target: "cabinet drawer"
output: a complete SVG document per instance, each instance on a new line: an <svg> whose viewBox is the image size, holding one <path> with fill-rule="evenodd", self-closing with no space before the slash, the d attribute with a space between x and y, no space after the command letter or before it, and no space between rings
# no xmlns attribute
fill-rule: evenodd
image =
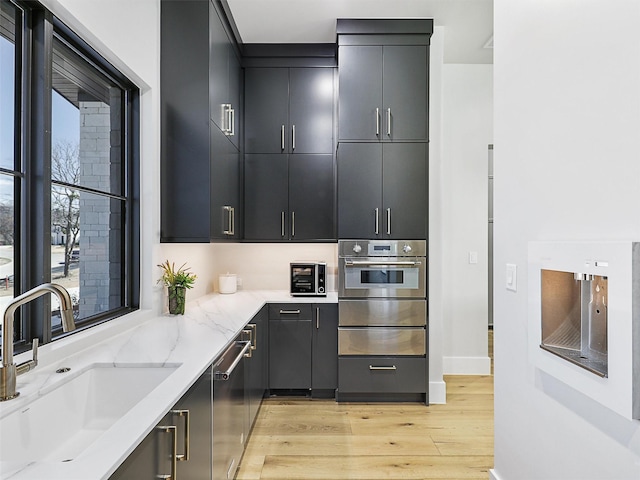
<svg viewBox="0 0 640 480"><path fill-rule="evenodd" d="M296 304L283 303L279 304L269 304L269 320L312 320L312 311L311 304Z"/></svg>
<svg viewBox="0 0 640 480"><path fill-rule="evenodd" d="M339 358L339 383L338 390L342 393L422 393L427 392L426 377L426 359L417 357L361 357L357 358Z"/></svg>

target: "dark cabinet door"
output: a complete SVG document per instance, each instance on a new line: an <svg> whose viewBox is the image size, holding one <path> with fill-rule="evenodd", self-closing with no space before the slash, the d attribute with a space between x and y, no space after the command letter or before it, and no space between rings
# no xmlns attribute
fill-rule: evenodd
<svg viewBox="0 0 640 480"><path fill-rule="evenodd" d="M338 305L334 303L328 304L313 304L312 341L312 390L335 390L338 385L338 353L337 349L338 339Z"/></svg>
<svg viewBox="0 0 640 480"><path fill-rule="evenodd" d="M218 14L214 8L210 6L209 11L209 78L210 100L210 109L211 119L219 129L224 130L227 121L226 112L224 105L230 103L229 94L230 82L229 71L229 54L230 42ZM183 52L183 56L189 56L188 52Z"/></svg>
<svg viewBox="0 0 640 480"><path fill-rule="evenodd" d="M290 224L289 235L292 240L329 239L335 238L334 227L334 164L332 155L292 154L289 158L289 196Z"/></svg>
<svg viewBox="0 0 640 480"><path fill-rule="evenodd" d="M228 137L216 126L211 124L211 177L210 181L211 187L211 239L226 239L241 238L242 219L240 201L240 164L239 153Z"/></svg>
<svg viewBox="0 0 640 480"><path fill-rule="evenodd" d="M289 117L288 134L290 139L287 143L287 150L292 153L326 153L331 154L333 150L333 121L334 99L334 70L330 68L291 68L289 75Z"/></svg>
<svg viewBox="0 0 640 480"><path fill-rule="evenodd" d="M375 239L381 235L383 226L382 221L382 145L371 143L341 143L338 149L338 237L348 239L371 238Z"/></svg>
<svg viewBox="0 0 640 480"><path fill-rule="evenodd" d="M288 204L288 168L287 155L277 154L246 154L245 159L245 232L245 238L253 240L283 240L289 235Z"/></svg>
<svg viewBox="0 0 640 480"><path fill-rule="evenodd" d="M232 45L228 44L229 62L229 102L233 111L231 117L227 119L229 123L228 127L231 131L227 133L228 137L237 149L240 149L242 142L242 112L241 93L243 84L241 63Z"/></svg>
<svg viewBox="0 0 640 480"><path fill-rule="evenodd" d="M339 140L378 140L383 133L382 116L382 46L340 46L338 55L339 67Z"/></svg>
<svg viewBox="0 0 640 480"><path fill-rule="evenodd" d="M289 71L284 68L246 68L245 73L245 128L244 132L245 144L245 153L281 153L287 151L287 146L290 139L288 112L289 93L288 89Z"/></svg>
<svg viewBox="0 0 640 480"><path fill-rule="evenodd" d="M142 441L110 478L112 480L148 480L172 477L172 468L175 461L178 477L199 480L211 480L212 450L212 371L209 367L203 374L167 414L163 419ZM186 455L188 449L189 453L188 460L180 461L173 457L173 442L174 434L177 441L176 455Z"/></svg>
<svg viewBox="0 0 640 480"><path fill-rule="evenodd" d="M270 316L269 323L269 389L311 389L311 338L312 334L311 327L312 323L311 318L304 317L291 313L291 319L281 318L275 319ZM294 305L288 305L284 310L294 312L301 310Z"/></svg>
<svg viewBox="0 0 640 480"><path fill-rule="evenodd" d="M383 236L387 238L400 239L425 239L427 234L428 210L427 143L390 143L383 145L383 170L382 181L384 226Z"/></svg>
<svg viewBox="0 0 640 480"><path fill-rule="evenodd" d="M390 140L428 140L428 108L427 104L428 92L427 62L428 58L427 46L398 46L383 46L383 108L384 119L382 123L384 127L383 138Z"/></svg>
<svg viewBox="0 0 640 480"><path fill-rule="evenodd" d="M249 405L248 414L248 432L250 431L265 393L268 387L268 310L266 305L254 317L248 325L248 329L252 330L252 338L253 348L251 352L251 357L245 359L247 367L247 373L246 380L247 384L246 391Z"/></svg>
<svg viewBox="0 0 640 480"><path fill-rule="evenodd" d="M196 480L209 480L211 476L212 452L212 369L208 368L168 414L168 418L177 428L178 436L177 455L185 455L189 452L188 460L177 462L177 471L178 477Z"/></svg>

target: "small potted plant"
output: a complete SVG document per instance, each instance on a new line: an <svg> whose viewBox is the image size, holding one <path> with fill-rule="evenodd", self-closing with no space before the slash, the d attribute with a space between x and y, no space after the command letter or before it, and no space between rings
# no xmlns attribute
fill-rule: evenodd
<svg viewBox="0 0 640 480"><path fill-rule="evenodd" d="M193 288L196 279L196 275L189 272L190 268L185 268L186 263L176 269L174 264L167 260L163 263L158 265L163 271L162 277L158 280L168 287L169 311L170 314L180 314L184 315L185 309L185 303L186 289Z"/></svg>

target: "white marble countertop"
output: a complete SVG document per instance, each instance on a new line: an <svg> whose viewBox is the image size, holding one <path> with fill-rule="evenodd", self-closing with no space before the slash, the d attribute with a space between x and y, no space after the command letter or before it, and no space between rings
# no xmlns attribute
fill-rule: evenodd
<svg viewBox="0 0 640 480"><path fill-rule="evenodd" d="M337 303L337 294L330 291L326 297L291 297L287 291L240 291L230 295L213 294L188 302L185 316L158 316L148 311L139 311L74 334L41 347L39 351L39 364L36 369L18 377L17 390L21 393L18 398L0 403L0 419L20 410L26 409L33 400L54 388L56 383L64 382L65 378L54 372L63 366L77 371L96 363L120 365L178 364L179 367L113 425L70 461L58 461L0 462L0 479L56 480L87 480L108 478L122 462L182 396L241 330L266 303ZM11 432L0 432L0 445L13 439ZM16 363L29 360L31 352L16 356Z"/></svg>

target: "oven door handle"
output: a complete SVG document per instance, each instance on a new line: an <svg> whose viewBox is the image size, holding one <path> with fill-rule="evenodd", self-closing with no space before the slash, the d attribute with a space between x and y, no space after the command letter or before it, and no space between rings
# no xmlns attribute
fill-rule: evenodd
<svg viewBox="0 0 640 480"><path fill-rule="evenodd" d="M422 265L422 261L391 261L393 262L385 261L361 261L345 260L345 266L353 267L366 266L393 266L410 267Z"/></svg>

